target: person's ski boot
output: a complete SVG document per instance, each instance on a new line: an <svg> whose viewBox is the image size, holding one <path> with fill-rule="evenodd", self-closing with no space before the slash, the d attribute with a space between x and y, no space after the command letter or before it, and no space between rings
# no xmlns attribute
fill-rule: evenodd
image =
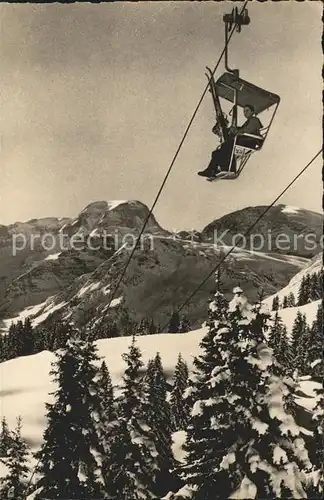
<svg viewBox="0 0 324 500"><path fill-rule="evenodd" d="M213 169L208 168L202 171L198 172L198 175L207 177L209 178L216 177L216 176L221 170L221 169L218 165L217 168L211 168Z"/></svg>
<svg viewBox="0 0 324 500"><path fill-rule="evenodd" d="M197 173L199 176L203 176L208 177L210 175L211 171L212 170L207 168L204 170L200 171Z"/></svg>

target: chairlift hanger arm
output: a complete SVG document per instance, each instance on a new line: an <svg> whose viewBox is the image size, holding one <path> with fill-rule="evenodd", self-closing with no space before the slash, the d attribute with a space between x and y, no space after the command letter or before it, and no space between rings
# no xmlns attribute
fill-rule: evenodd
<svg viewBox="0 0 324 500"><path fill-rule="evenodd" d="M239 8L235 7L230 14L226 14L222 17L225 24L225 66L226 70L238 76L239 76L239 69L231 69L228 65L228 55L229 33L231 30L233 25L236 25L236 31L240 33L242 26L250 24L250 19L248 15L248 11L246 7L240 14L237 9Z"/></svg>

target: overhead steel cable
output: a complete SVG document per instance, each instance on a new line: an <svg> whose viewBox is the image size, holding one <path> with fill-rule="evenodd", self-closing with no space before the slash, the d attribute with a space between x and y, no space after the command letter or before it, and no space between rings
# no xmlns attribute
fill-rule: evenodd
<svg viewBox="0 0 324 500"><path fill-rule="evenodd" d="M114 289L114 291L106 308L108 310L125 275L127 269L130 263L147 224L152 214L158 200L162 192L168 178L182 146L186 138L202 102L209 87L209 82L203 92L194 111L182 138L180 143L172 160L163 181L154 201L145 220L142 228L138 236L133 248ZM226 42L223 50L211 74L214 75L225 53L231 39L239 23L235 22ZM40 461L40 458L32 472L30 479L27 484L27 489L30 486L32 479ZM246 0L240 12L242 15L248 3L248 0Z"/></svg>
<svg viewBox="0 0 324 500"><path fill-rule="evenodd" d="M312 164L322 152L322 148L318 152L307 164L294 178L276 198L263 212L256 220L248 229L244 234L241 234L243 242L250 233L265 215L296 181ZM178 310L177 308L174 312L178 313L182 310L209 279L220 267L225 260L235 249L239 245L234 245L223 257L220 261L194 291L190 295ZM162 333L169 324L169 320L161 329Z"/></svg>
<svg viewBox="0 0 324 500"><path fill-rule="evenodd" d="M154 201L145 220L142 228L139 234L127 261L120 276L114 289L114 291L106 308L108 310L123 279L137 247L141 237L142 237L145 228L151 216L159 198L162 192L183 144L186 138L197 113L202 102L209 87L209 82L205 88L201 96L189 122L180 143L172 160L163 181ZM226 43L225 42L224 48L211 74L214 75L225 53L231 39L238 24L239 23L235 22L231 30ZM244 2L244 4L240 12L240 16L243 13L248 3L248 0Z"/></svg>
<svg viewBox="0 0 324 500"><path fill-rule="evenodd" d="M311 165L315 161L322 151L322 148L318 152L284 189L256 220L242 236L244 239L264 216L270 209L296 181ZM221 260L195 290L191 294L181 306L174 312L180 312L188 303L193 297L216 271L225 260L234 250L237 246L233 246L224 256ZM33 477L41 459L39 458L33 470L30 478L26 487L27 491L31 483ZM168 326L169 322L161 329L162 332Z"/></svg>

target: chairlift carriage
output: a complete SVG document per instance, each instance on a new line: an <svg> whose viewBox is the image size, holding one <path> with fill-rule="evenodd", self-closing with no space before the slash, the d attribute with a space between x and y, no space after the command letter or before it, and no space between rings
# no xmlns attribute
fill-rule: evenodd
<svg viewBox="0 0 324 500"><path fill-rule="evenodd" d="M209 89L212 95L216 114L216 125L213 130L219 137L222 143L228 139L229 121L226 117L222 108L222 102L229 102L233 104L232 108L229 113L232 118L231 126L237 127L237 122L238 110L243 108L248 105L252 105L256 116L264 112L271 110L272 112L267 121L269 123L260 130L260 135L256 135L245 133L239 133L235 135L227 170L223 170L207 180L226 179L236 179L240 174L253 153L261 150L268 134L280 102L280 97L273 93L263 89L239 77L239 70L228 68L228 44L229 40L228 33L234 23L238 32L242 31L240 26L249 24L250 20L246 9L239 15L236 7L231 14L225 15L223 19L225 23L225 67L227 71L215 81L213 73L208 66L206 75L209 82ZM237 165L235 173L232 166L234 162Z"/></svg>

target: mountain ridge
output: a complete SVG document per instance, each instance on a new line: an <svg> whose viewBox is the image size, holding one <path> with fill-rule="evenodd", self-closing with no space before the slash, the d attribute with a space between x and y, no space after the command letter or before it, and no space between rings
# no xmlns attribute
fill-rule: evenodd
<svg viewBox="0 0 324 500"><path fill-rule="evenodd" d="M215 245L207 236L217 224L222 227L234 220L237 226L241 223L243 228L252 223L251 219L261 212L264 207L249 207L212 221L200 234L197 230L172 233L160 226L145 204L136 200L125 201L116 200L91 202L74 218L54 218L32 219L10 229L12 233L22 227L27 235L31 236L32 229L42 231L50 227L55 234L55 244L51 250L45 250L39 245L31 252L28 248L17 252L15 258L7 254L8 248L0 245L0 314L5 318L13 317L26 308L49 302L55 307L63 303L62 315L71 317L78 316L77 310L91 311L100 315L110 299L109 293L100 293L99 289L113 289L128 259L130 249L128 243L134 243L146 219L148 223L144 236L134 254L121 285L121 294L124 298L124 306L135 314L136 318L157 314L157 321L165 322L174 308L179 306L213 269L231 248L227 245ZM223 284L227 294L236 282L249 283L247 293L251 301L256 299L256 289L264 289L266 294L272 294L287 283L292 276L309 261L305 256L263 251L257 252L238 247L226 259L222 267ZM288 215L284 212L286 205L273 206L265 228L275 225L274 220L278 212L283 212L284 230L289 223L290 230L294 229L304 231L307 224L307 211L303 209L290 210ZM200 320L203 310L203 302L213 288L211 277L198 295L198 305L191 319L196 325ZM76 237L96 244L96 248L67 248L61 251L59 238L62 234L70 241ZM315 220L318 236L320 215L310 212L308 226ZM87 292L79 296L80 291L86 282L90 283ZM276 222L276 231L281 230ZM90 287L100 282L97 288ZM112 314L118 314L118 308ZM157 312L160 306L162 313Z"/></svg>

